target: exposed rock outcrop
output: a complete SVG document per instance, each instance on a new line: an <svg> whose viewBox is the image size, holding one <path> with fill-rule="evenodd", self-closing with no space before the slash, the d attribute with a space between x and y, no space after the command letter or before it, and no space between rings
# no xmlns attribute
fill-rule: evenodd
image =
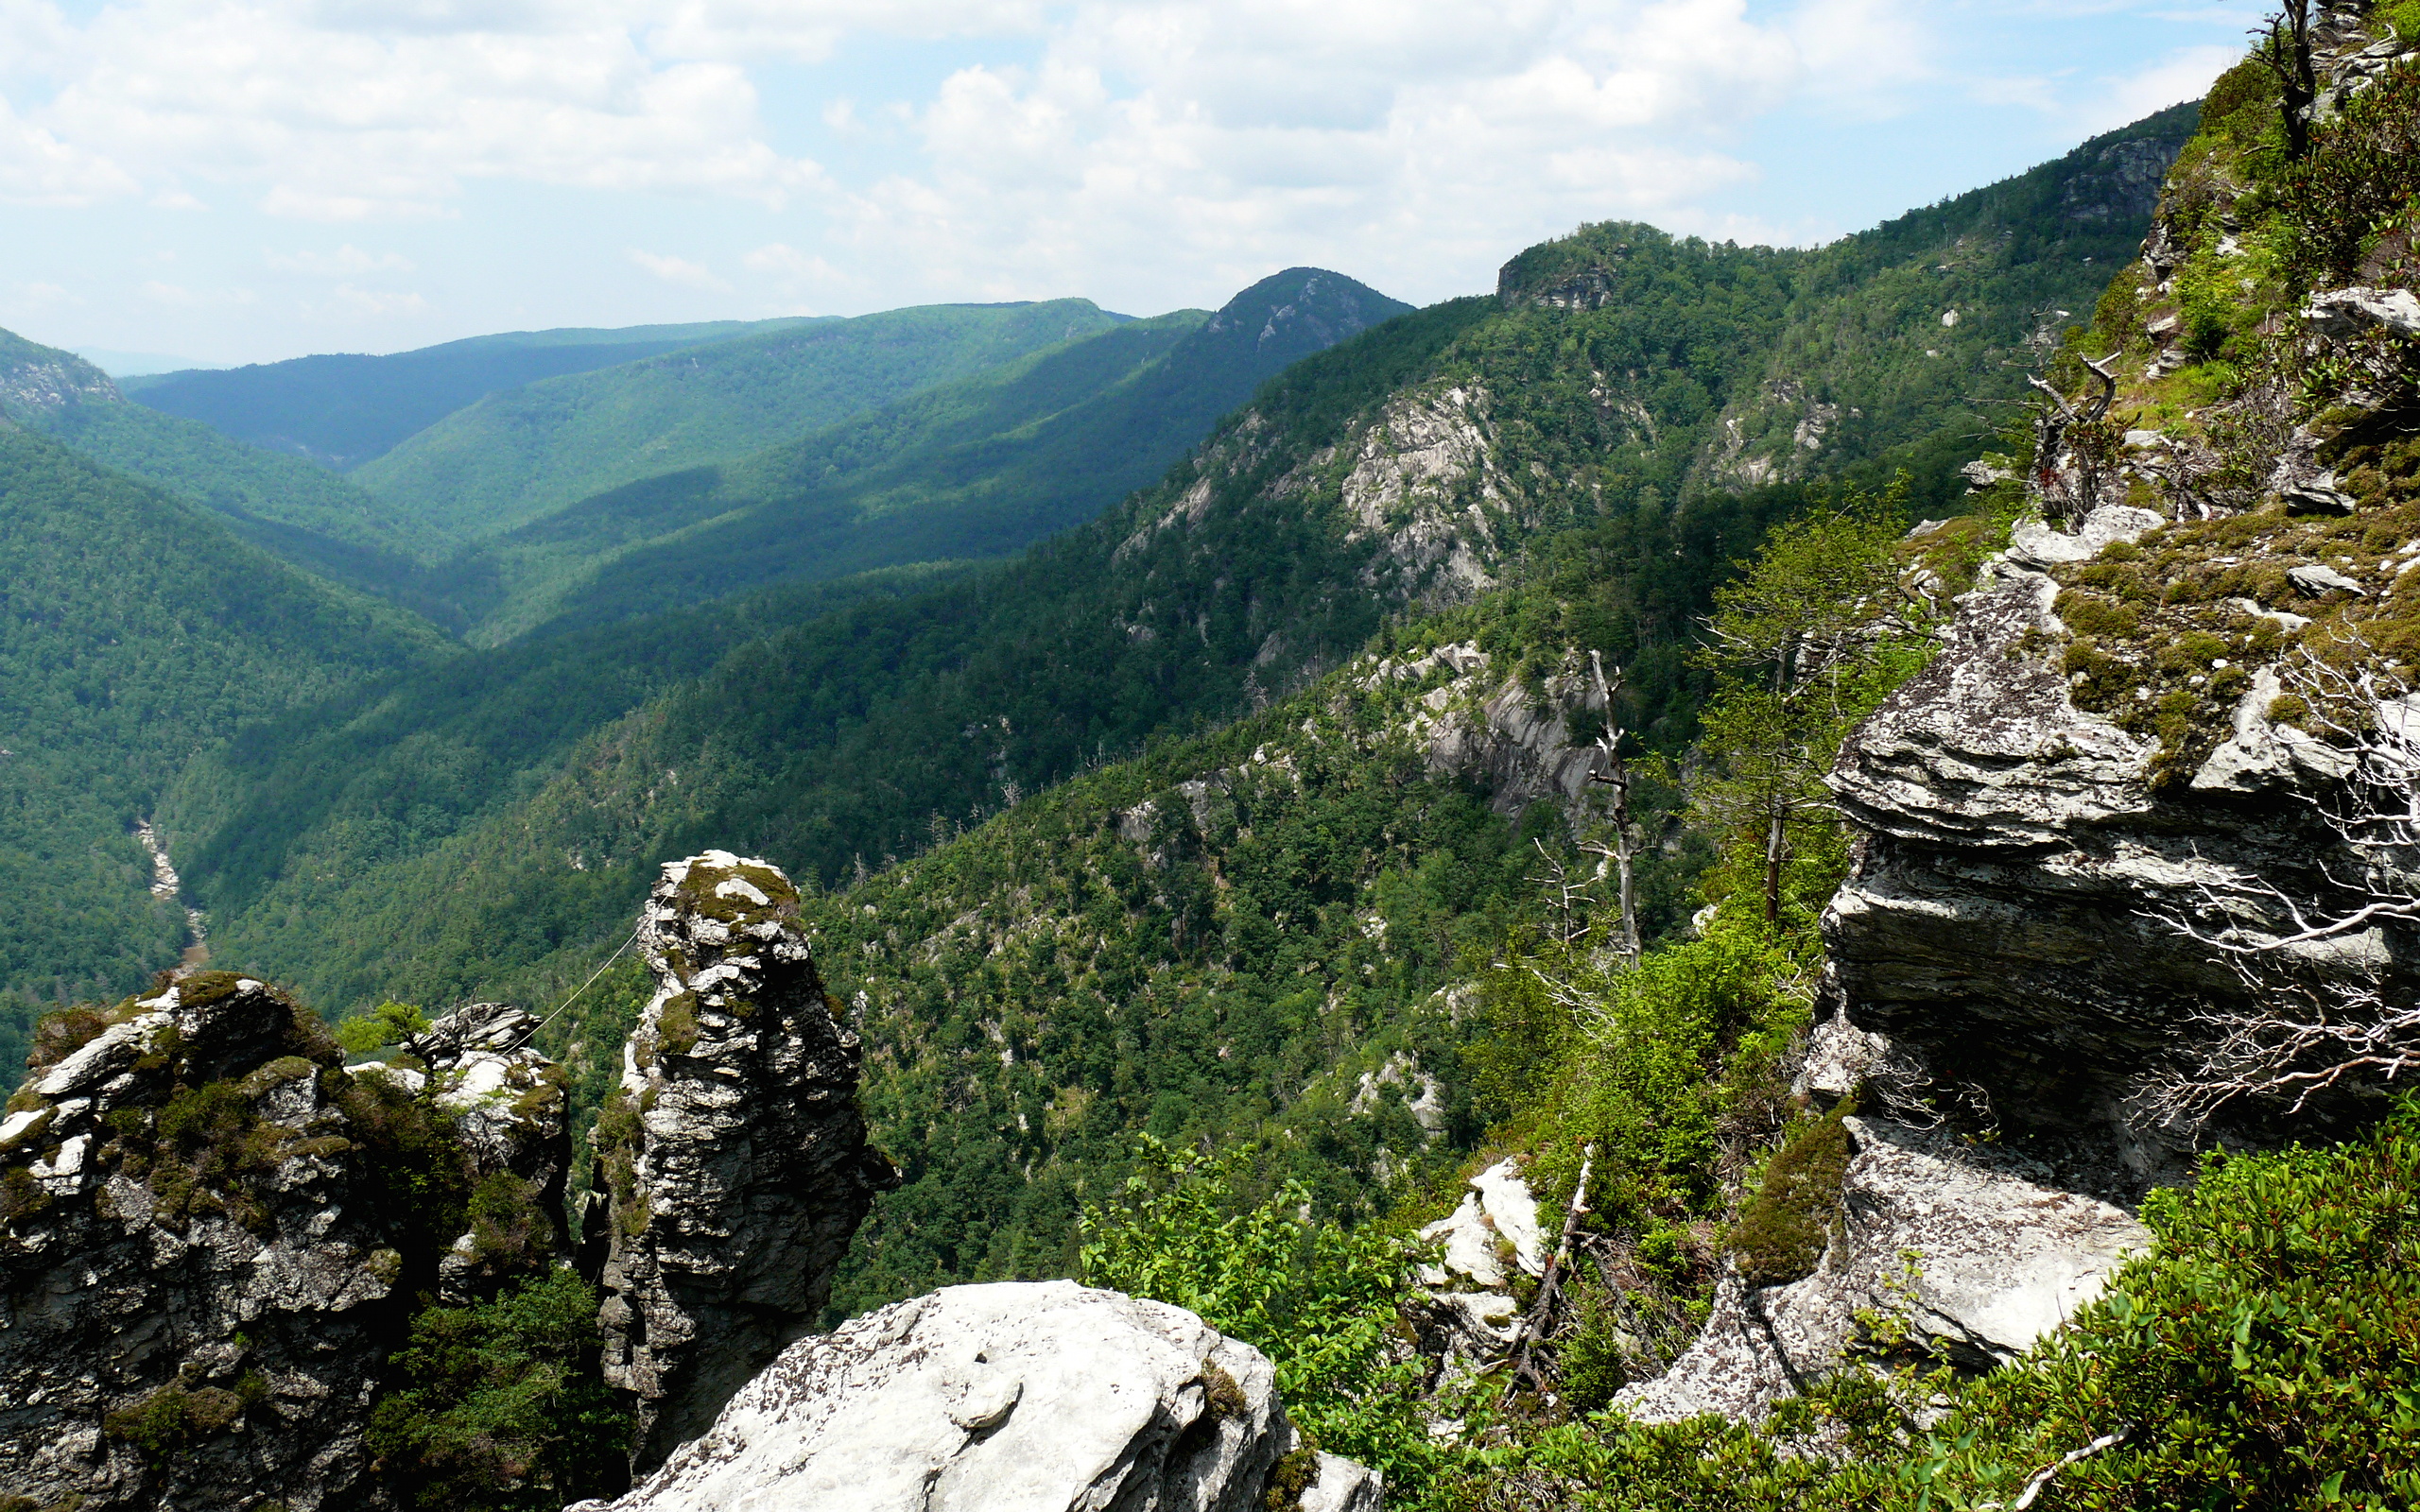
<svg viewBox="0 0 2420 1512"><path fill-rule="evenodd" d="M2205 887L2238 897L2243 923L2258 925L2261 902L2239 886L2248 876L2311 896L2325 890L2333 840L2306 804L2279 800L2252 773L2292 784L2293 736L2255 714L2203 766L2211 781L2154 785L2152 765L2160 744L2079 708L2053 650L2066 633L2052 609L2061 590L2044 569L2083 558L2158 522L2146 510L2103 507L2074 535L2031 526L1962 605L1948 646L1845 743L1831 782L1858 837L1850 876L1826 913L1824 929L1835 981L1857 1025L1889 1034L1925 1056L1940 1078L1987 1087L1998 1116L2016 1125L2069 1132L2103 1126L2128 1082L2173 1041L2189 1012L2240 997L2242 984L2160 916L2200 914ZM2256 684L2244 696L2265 711Z"/></svg>
<svg viewBox="0 0 2420 1512"><path fill-rule="evenodd" d="M1856 1349L1917 1350L1972 1367L1988 1367L2017 1356L2099 1293L2124 1253L2148 1246L2149 1233L2121 1209L2063 1189L2052 1173L2014 1156L1993 1156L1886 1121L1850 1118L1846 1123L1852 1144L1837 1229L1816 1273L1788 1284L1753 1288L1734 1273L1718 1287L1713 1314L1695 1344L1662 1377L1624 1388L1615 1404L1644 1421L1671 1421L1704 1413L1752 1419L1829 1371Z"/></svg>
<svg viewBox="0 0 2420 1512"><path fill-rule="evenodd" d="M657 1474L611 1506L614 1512L718 1512L737 1506L777 1506L801 1512L1258 1512L1279 1461L1298 1448L1266 1357L1175 1307L1055 1281L952 1287L862 1316L826 1335L795 1343L732 1400L707 1435L681 1448ZM1376 1478L1349 1461L1319 1455L1319 1479L1299 1503L1307 1512L1376 1512Z"/></svg>
<svg viewBox="0 0 2420 1512"><path fill-rule="evenodd" d="M1535 1200L1516 1162L1507 1159L1471 1177L1466 1194L1454 1212L1423 1228L1418 1237L1436 1247L1437 1260L1419 1267L1419 1280L1427 1297L1420 1311L1424 1347L1452 1366L1466 1367L1493 1363L1514 1345L1521 1326L1521 1308L1512 1291L1516 1276L1534 1281L1545 1274L1547 1255Z"/></svg>
<svg viewBox="0 0 2420 1512"><path fill-rule="evenodd" d="M515 1183L506 1202L483 1204L519 1215L510 1233L475 1227L454 1239L440 1263L440 1296L455 1304L490 1292L506 1278L566 1252L569 1242L562 1215L570 1158L565 1070L527 1044L539 1023L532 1015L510 1005L484 1003L471 1005L437 1021L425 1034L411 1038L404 1048L423 1062L437 1104L455 1118L454 1133L468 1154L479 1181Z"/></svg>
<svg viewBox="0 0 2420 1512"><path fill-rule="evenodd" d="M340 1057L315 1016L256 980L206 972L170 985L154 996L49 1022L31 1076L0 1128L0 1491L95 1512L118 1508L201 1509L255 1505L269 1486L296 1512L340 1504L365 1465L362 1431L377 1370L397 1332L396 1292L406 1263L383 1209L376 1093L335 1068Z"/></svg>
<svg viewBox="0 0 2420 1512"><path fill-rule="evenodd" d="M678 1445L705 1432L731 1396L816 1322L835 1270L875 1192L897 1180L890 1163L868 1146L857 1094L859 1043L825 993L798 920L798 892L778 868L718 850L666 865L640 919L637 941L659 984L626 1050L622 1085L597 1122L598 1186L610 1193L610 1249L602 1267L606 1380L634 1397L633 1473L651 1471Z"/></svg>

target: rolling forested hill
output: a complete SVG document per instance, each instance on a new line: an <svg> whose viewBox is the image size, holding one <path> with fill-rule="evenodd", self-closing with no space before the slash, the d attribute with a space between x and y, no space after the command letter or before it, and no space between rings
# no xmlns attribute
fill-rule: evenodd
<svg viewBox="0 0 2420 1512"><path fill-rule="evenodd" d="M597 492L656 474L722 463L931 387L1010 363L1042 349L1111 330L1122 320L1081 299L1035 303L918 307L850 318L794 322L660 355L497 390L445 416L355 472L357 480L399 509L462 541L487 538Z"/></svg>
<svg viewBox="0 0 2420 1512"><path fill-rule="evenodd" d="M171 373L130 383L128 389L146 407L210 425L221 433L269 450L293 454L338 470L360 466L422 429L484 395L548 377L608 367L760 329L800 323L785 319L609 329L566 329L486 335L389 355L321 354L240 368Z"/></svg>
<svg viewBox="0 0 2420 1512"><path fill-rule="evenodd" d="M1258 386L1296 360L1409 308L1339 274L1297 267L1257 283L1213 315L1188 311L1126 323L1053 346L1009 365L913 395L725 466L682 469L614 490L521 527L450 566L457 599L483 610L475 642L492 644L552 619L551 630L614 621L780 581L825 579L913 563L1005 557L1055 531L1088 519L1158 476Z"/></svg>
<svg viewBox="0 0 2420 1512"><path fill-rule="evenodd" d="M375 601L331 589L235 538L218 520L11 422L0 421L0 893L9 899L9 928L0 938L0 1055L20 1053L26 1015L37 1003L124 992L176 957L187 931L182 908L150 897L151 865L132 833L180 768L246 721L281 709L316 703L353 682L441 655L441 641L415 620Z"/></svg>
<svg viewBox="0 0 2420 1512"><path fill-rule="evenodd" d="M427 1001L558 979L615 936L658 858L708 843L755 850L830 886L919 850L1086 768L1288 695L1343 663L1389 622L1504 593L1525 637L1580 612L1536 576L1570 550L1595 553L1606 582L1637 582L1638 553L1677 550L1696 584L1583 615L1555 656L1583 644L1628 666L1652 739L1677 745L1694 718L1684 661L1693 610L1747 526L1803 497L1798 478L1916 464L1915 506L1955 507L1956 470L2000 422L1982 403L2016 390L2030 337L2088 301L2142 232L2128 163L2171 152L2190 128L2189 109L2091 143L2055 164L1811 253L1678 242L1643 226L1595 226L1512 262L1498 294L1406 315L1288 368L1164 482L1011 564L919 593L864 601L734 646L717 667L571 739L562 724L523 748L506 735L418 739L350 704L255 731L196 772L174 815L178 851L233 954L279 966L331 1006L393 992ZM543 703L540 693L499 661L497 697Z"/></svg>

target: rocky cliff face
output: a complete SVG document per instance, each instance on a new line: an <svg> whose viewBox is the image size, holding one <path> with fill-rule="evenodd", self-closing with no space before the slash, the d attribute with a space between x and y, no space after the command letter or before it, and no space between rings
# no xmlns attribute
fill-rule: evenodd
<svg viewBox="0 0 2420 1512"><path fill-rule="evenodd" d="M856 1099L860 1046L825 994L798 921L798 891L777 868L717 850L666 865L640 919L637 941L660 984L627 1048L622 1086L598 1121L597 1153L611 1242L602 1267L606 1380L635 1399L634 1470L651 1471L677 1445L704 1432L735 1391L815 1324L835 1270L874 1194L897 1178L886 1160L869 1148Z"/></svg>
<svg viewBox="0 0 2420 1512"><path fill-rule="evenodd" d="M34 1074L11 1101L0 1143L0 1488L43 1503L101 1508L252 1506L272 1486L297 1510L340 1504L365 1466L361 1432L378 1367L393 1340L409 1245L386 1200L381 1145L397 1111L378 1090L347 1077L318 1019L258 981L205 972L80 1021L52 1021Z"/></svg>
<svg viewBox="0 0 2420 1512"><path fill-rule="evenodd" d="M125 399L104 370L71 353L35 344L0 330L0 414L18 419L53 412L76 404L123 404Z"/></svg>
<svg viewBox="0 0 2420 1512"><path fill-rule="evenodd" d="M1270 1361L1178 1308L1059 1281L952 1287L874 1312L822 1337L799 1341L729 1402L708 1434L679 1450L658 1474L612 1505L612 1512L712 1512L745 1504L814 1512L982 1512L1011 1507L1042 1512L1233 1512L1288 1506L1305 1512L1377 1512L1378 1485L1367 1470L1332 1455L1305 1453L1275 1393Z"/></svg>

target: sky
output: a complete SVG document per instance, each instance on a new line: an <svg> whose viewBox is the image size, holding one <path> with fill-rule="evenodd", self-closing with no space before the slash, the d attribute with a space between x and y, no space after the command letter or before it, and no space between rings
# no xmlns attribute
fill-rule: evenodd
<svg viewBox="0 0 2420 1512"><path fill-rule="evenodd" d="M0 325L50 345L225 366L321 352L393 352L495 331L869 312L920 303L1083 297L1130 315L1207 306L1288 266L1328 266L1415 304L1489 289L1506 258L1588 220L1634 219L1709 238L1800 245L1827 240L2060 155L2083 139L2198 94L2238 55L2258 5L2230 0L1158 0L1066 5L1011 0L0 0Z"/></svg>

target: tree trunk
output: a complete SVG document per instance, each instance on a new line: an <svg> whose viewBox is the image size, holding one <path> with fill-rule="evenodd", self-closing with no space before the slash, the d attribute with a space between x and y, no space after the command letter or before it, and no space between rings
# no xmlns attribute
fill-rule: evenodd
<svg viewBox="0 0 2420 1512"><path fill-rule="evenodd" d="M1777 813L1770 817L1766 850L1765 914L1767 924L1774 926L1778 924L1781 895L1781 874L1784 850L1785 828L1784 817Z"/></svg>

